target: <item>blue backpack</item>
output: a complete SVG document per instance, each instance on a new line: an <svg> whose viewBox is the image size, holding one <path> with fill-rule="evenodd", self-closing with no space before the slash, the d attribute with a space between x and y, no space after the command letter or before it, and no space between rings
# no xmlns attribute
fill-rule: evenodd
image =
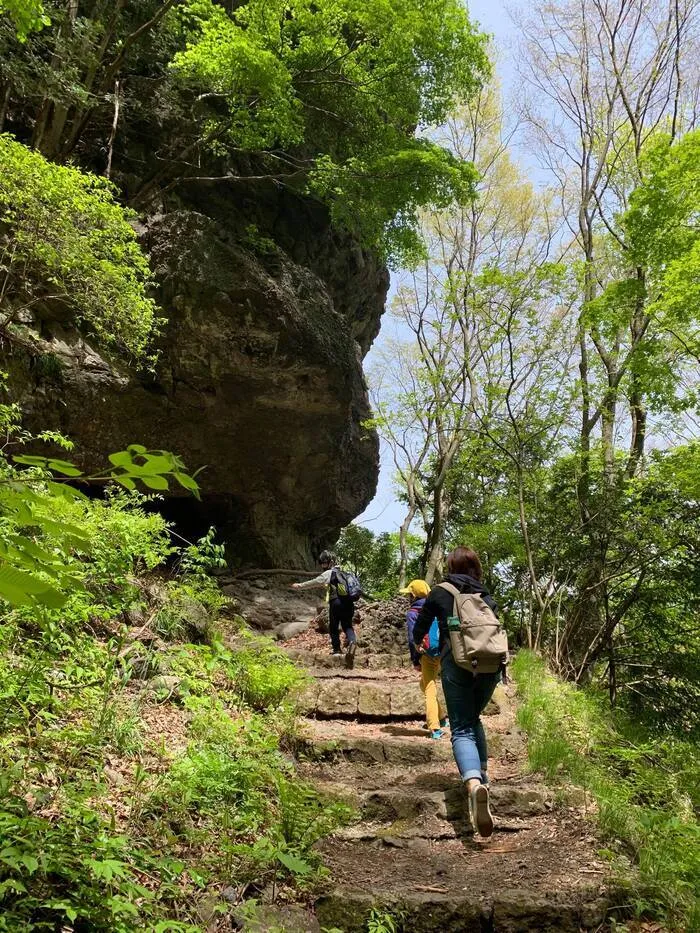
<svg viewBox="0 0 700 933"><path fill-rule="evenodd" d="M425 654L431 657L437 657L440 653L439 641L440 641L438 618L434 618L427 634L423 637L422 644Z"/></svg>
<svg viewBox="0 0 700 933"><path fill-rule="evenodd" d="M330 583L331 587L335 588L337 594L340 599L355 602L359 599L362 593L360 581L356 575L350 571L346 571L336 567L334 568Z"/></svg>

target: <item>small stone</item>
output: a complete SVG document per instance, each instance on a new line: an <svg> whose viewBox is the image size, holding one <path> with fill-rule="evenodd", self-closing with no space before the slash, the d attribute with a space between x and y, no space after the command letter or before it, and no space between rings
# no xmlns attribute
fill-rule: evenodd
<svg viewBox="0 0 700 933"><path fill-rule="evenodd" d="M174 675L166 675L162 674L152 678L148 682L149 688L160 694L166 694L168 699L172 698L179 699L180 695L179 689L181 684L180 678Z"/></svg>
<svg viewBox="0 0 700 933"><path fill-rule="evenodd" d="M285 623L276 627L274 631L276 638L281 641L285 641L297 635L307 631L309 627L309 622L297 621L299 622L293 622Z"/></svg>
<svg viewBox="0 0 700 933"><path fill-rule="evenodd" d="M396 848L407 848L407 840L396 837L388 836L383 836L382 839L383 844L389 847Z"/></svg>
<svg viewBox="0 0 700 933"><path fill-rule="evenodd" d="M105 776L109 782L115 786L122 786L125 782L123 775L119 772L109 766L105 766L104 771Z"/></svg>

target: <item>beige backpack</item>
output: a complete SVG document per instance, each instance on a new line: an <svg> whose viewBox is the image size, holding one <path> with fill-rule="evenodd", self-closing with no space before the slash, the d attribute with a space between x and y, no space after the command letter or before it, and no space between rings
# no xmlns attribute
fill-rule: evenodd
<svg viewBox="0 0 700 933"><path fill-rule="evenodd" d="M480 594L462 593L452 584L445 582L438 585L454 595L453 615L447 618L451 649L456 664L474 673L494 673L507 663L508 655L508 645L506 631L495 614Z"/></svg>

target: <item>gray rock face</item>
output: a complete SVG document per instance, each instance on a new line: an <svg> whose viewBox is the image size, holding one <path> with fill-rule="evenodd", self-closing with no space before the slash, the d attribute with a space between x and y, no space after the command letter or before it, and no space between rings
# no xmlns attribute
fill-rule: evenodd
<svg viewBox="0 0 700 933"><path fill-rule="evenodd" d="M362 511L374 494L378 472L378 437L360 425L370 413L361 360L377 333L387 287L387 273L370 255L333 234L322 216L303 213L304 198L296 197L297 217L288 203L267 205L267 224L283 247L254 248L241 233L241 206L210 198L197 210L184 208L150 219L143 237L160 287L158 297L166 317L156 375L142 376L110 361L64 323L37 321L36 355L12 362L13 385L26 409L28 427L59 429L76 441L79 462L88 469L100 467L108 453L134 442L178 452L190 469L207 466L199 478L203 504L184 496L176 517L199 510L200 524L215 523L225 534L238 558L264 566L310 566L312 552L333 541L341 527ZM34 361L51 356L55 366L39 367Z"/></svg>

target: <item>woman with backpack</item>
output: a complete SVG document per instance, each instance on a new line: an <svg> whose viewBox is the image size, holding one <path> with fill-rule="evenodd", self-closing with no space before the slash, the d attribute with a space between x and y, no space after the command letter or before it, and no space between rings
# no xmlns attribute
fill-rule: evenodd
<svg viewBox="0 0 700 933"><path fill-rule="evenodd" d="M406 615L406 624L409 650L414 668L421 674L420 685L424 697L426 709L426 723L432 739L439 740L443 734L442 729L447 723L446 715L437 692L437 679L440 675L440 660L438 643L433 646L424 643L430 638L428 634L424 640L423 652L419 653L413 642L413 634L416 621L430 591L429 585L423 580L414 580L398 591L402 594L411 596L411 604Z"/></svg>
<svg viewBox="0 0 700 933"><path fill-rule="evenodd" d="M355 612L355 601L357 596L348 594L346 581L351 575L344 573L340 567L336 555L324 549L319 556L318 561L322 569L321 574L311 580L290 584L295 589L315 588L325 587L329 606L329 625L331 644L331 656L341 656L340 629L344 631L347 641L346 657L349 665L352 665L356 649L356 636L353 625L353 619ZM356 580L353 574L351 579Z"/></svg>
<svg viewBox="0 0 700 933"><path fill-rule="evenodd" d="M448 573L443 583L432 588L421 609L413 631L414 644L418 652L422 652L422 642L435 617L439 624L441 660L441 678L449 717L454 758L467 792L469 815L475 830L484 838L492 835L494 824L490 810L487 777L488 758L486 737L480 717L502 675L502 665L507 661L507 644L503 630L498 624L495 602L482 583L482 568L478 556L471 548L459 546L447 556ZM483 654L475 653L471 662L467 662L463 645L452 639L468 629L469 621L465 627L464 616L473 611L477 629L482 632ZM493 651L504 646L503 660ZM486 671L478 672L482 661ZM457 661L452 648L458 651ZM464 594L474 598L464 600Z"/></svg>

